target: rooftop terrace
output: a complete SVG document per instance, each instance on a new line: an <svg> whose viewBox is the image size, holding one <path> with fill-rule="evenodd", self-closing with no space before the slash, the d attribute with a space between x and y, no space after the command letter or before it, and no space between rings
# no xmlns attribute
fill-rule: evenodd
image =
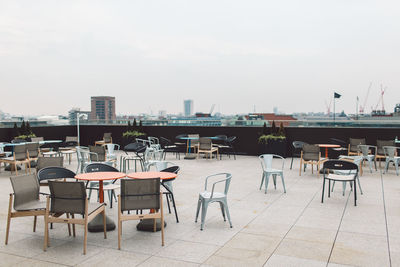
<svg viewBox="0 0 400 267"><path fill-rule="evenodd" d="M341 186L336 186L331 198L321 203L322 178L310 173L310 168L299 177L299 160L294 161L293 170L289 170L290 158L285 161L285 178L287 193L283 194L283 189L279 179L276 190L270 185L267 194L259 190L262 171L258 158L254 156L238 156L236 160L225 157L221 160L176 160L174 156L168 155L167 160L174 162L182 168L178 177L174 182L174 190L180 222L176 223L174 216L166 211L165 247L161 246L160 232L153 233L136 231L137 221L129 221L124 223L122 250L117 250L117 230L108 232L107 239L103 239L103 233L89 233L87 254L83 256L83 228L77 225L77 234L75 238L68 236L67 225L57 223L50 232L51 244L46 253L42 250L44 233L43 219L39 218L36 232L32 232L33 219L29 217L12 219L9 245L4 245L6 221L9 195L12 191L9 179L10 173L0 169L0 265L37 266L105 266L109 265L130 266L309 266L400 266L400 260L400 179L391 168L388 174L382 174L379 170L371 174L365 167L361 182L363 195L358 194L358 200L356 208L349 187L343 197ZM211 204L208 210L204 231L200 231L200 223L194 223L198 194L203 189L205 176L219 172L230 172L233 176L228 198L233 227L223 221L218 204ZM106 213L116 221L117 209L108 207ZM71 164L65 163L66 167L76 172L76 157ZM96 201L94 193L90 201ZM42 187L42 191L47 191L47 187Z"/></svg>

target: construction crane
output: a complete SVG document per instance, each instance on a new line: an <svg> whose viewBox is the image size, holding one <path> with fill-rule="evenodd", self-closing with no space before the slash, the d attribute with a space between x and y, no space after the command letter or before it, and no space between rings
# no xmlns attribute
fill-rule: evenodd
<svg viewBox="0 0 400 267"><path fill-rule="evenodd" d="M211 116L214 110L215 106L215 104L212 104L211 108L209 114L210 112L210 116Z"/></svg>
<svg viewBox="0 0 400 267"><path fill-rule="evenodd" d="M364 100L364 104L362 105L360 105L359 112L360 114L364 114L365 109L367 102L371 87L372 87L372 82L370 82L367 92L366 96Z"/></svg>
<svg viewBox="0 0 400 267"><path fill-rule="evenodd" d="M329 117L330 115L330 110L332 102L332 96L329 103L329 106L328 104L326 100L325 99L325 104L327 109L327 113Z"/></svg>
<svg viewBox="0 0 400 267"><path fill-rule="evenodd" d="M376 108L372 110L379 113L385 114L384 101L383 96L384 98L384 94L387 88L386 86L384 89L382 83L381 86L381 91L380 96L378 100L378 102L375 107ZM379 104L381 104L381 108L379 111L378 108Z"/></svg>

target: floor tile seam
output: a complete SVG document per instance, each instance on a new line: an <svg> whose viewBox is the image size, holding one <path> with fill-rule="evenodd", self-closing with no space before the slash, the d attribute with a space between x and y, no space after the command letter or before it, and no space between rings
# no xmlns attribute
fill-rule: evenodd
<svg viewBox="0 0 400 267"><path fill-rule="evenodd" d="M13 253L11 253L0 251L0 254L10 255L11 256L15 256L21 258L22 258L19 262L18 260L16 264L26 261L30 259L31 259L31 257L27 257L19 255L17 255Z"/></svg>
<svg viewBox="0 0 400 267"><path fill-rule="evenodd" d="M356 232L345 230L339 230L340 233L346 233L360 235L366 235L379 238L380 237L386 237L386 235L387 234L383 235L368 233Z"/></svg>
<svg viewBox="0 0 400 267"><path fill-rule="evenodd" d="M150 259L154 257L165 258L175 260L181 262L183 262L189 264L194 264L201 265L201 263L189 261L187 260L182 260L178 259L165 256L161 256L153 255L152 256L148 258L139 264L135 266L140 266L140 265L145 263L145 262L150 260Z"/></svg>
<svg viewBox="0 0 400 267"><path fill-rule="evenodd" d="M389 263L391 267L392 265L391 254L390 245L390 241L388 225L388 221L386 209L386 205L384 188L383 174L381 169L380 172L381 184L383 203L384 213L386 228L386 237L388 249Z"/></svg>
<svg viewBox="0 0 400 267"><path fill-rule="evenodd" d="M321 187L319 187L316 191L313 196L307 204L303 209L302 211L294 222L285 234L281 239L277 246L276 246L274 250L267 259L264 263L263 265L265 265L271 257L277 250L282 243L285 238L286 238L288 234L293 228L299 220L304 213L305 211L313 201L321 189ZM300 177L299 181L301 179Z"/></svg>
<svg viewBox="0 0 400 267"><path fill-rule="evenodd" d="M28 257L27 256L23 256L19 254L15 254L11 252L11 253L0 251L1 254L5 254L19 257L24 258L23 260L19 261L18 260L18 264L29 260L41 261L49 263L54 263L65 266L74 266L72 265L68 265L59 263L46 260L37 259L36 257L45 253L47 253L44 251L39 253Z"/></svg>
<svg viewBox="0 0 400 267"><path fill-rule="evenodd" d="M333 250L335 246L338 234L339 234L341 225L343 220L343 218L345 214L347 206L349 202L349 201L352 191L349 191L349 193L347 197L346 202L344 206L342 214L339 225L336 232L333 244L332 245L329 255L326 265L326 267L329 265ZM355 186L357 186L356 184Z"/></svg>
<svg viewBox="0 0 400 267"><path fill-rule="evenodd" d="M227 241L226 240L225 244L229 242L238 234L242 232L244 228L254 221L254 220L269 208L273 205L272 204L279 200L285 193L282 192L282 193L271 202L270 205L268 205L253 219L247 224L239 231L235 234ZM216 251L205 260L202 264L204 264L210 258L220 251L224 246L223 244L217 251ZM287 191L289 191L289 189L297 184L303 178L299 177L296 182L295 182L289 187ZM274 253L272 252L270 256ZM249 192L249 194L247 196L251 194ZM280 242L278 245L279 246ZM268 262L268 259L267 260Z"/></svg>

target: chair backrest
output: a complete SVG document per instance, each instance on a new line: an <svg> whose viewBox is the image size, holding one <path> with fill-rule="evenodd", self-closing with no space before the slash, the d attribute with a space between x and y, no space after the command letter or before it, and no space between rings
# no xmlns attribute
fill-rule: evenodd
<svg viewBox="0 0 400 267"><path fill-rule="evenodd" d="M28 174L30 175L26 175L16 176L10 177L10 179L14 193L14 209L18 211L18 206L22 205L29 202L38 200L39 198L39 189L40 187L38 183L37 179L34 174Z"/></svg>
<svg viewBox="0 0 400 267"><path fill-rule="evenodd" d="M24 145L15 145L14 148L14 156L15 160L23 160L27 159L27 151L25 143Z"/></svg>
<svg viewBox="0 0 400 267"><path fill-rule="evenodd" d="M118 170L112 166L109 165L104 163L91 163L86 166L85 167L84 171L85 173L98 172L118 172Z"/></svg>
<svg viewBox="0 0 400 267"><path fill-rule="evenodd" d="M264 155L260 155L259 158L260 159L263 170L271 169L272 168L272 164L273 154L262 154Z"/></svg>
<svg viewBox="0 0 400 267"><path fill-rule="evenodd" d="M29 154L28 154L30 158L35 158L39 156L39 143L27 143L26 146L26 148Z"/></svg>
<svg viewBox="0 0 400 267"><path fill-rule="evenodd" d="M181 140L182 137L188 137L188 135L186 134L180 134L176 136L175 139L177 140Z"/></svg>
<svg viewBox="0 0 400 267"><path fill-rule="evenodd" d="M355 163L347 161L339 160L329 160L324 162L323 166L324 176L330 173L326 170L333 171L340 171L339 173L342 175L356 175L354 176L355 178L358 174L358 167Z"/></svg>
<svg viewBox="0 0 400 267"><path fill-rule="evenodd" d="M200 137L199 140L199 149L202 150L211 150L212 146L212 140L210 138L206 137Z"/></svg>
<svg viewBox="0 0 400 267"><path fill-rule="evenodd" d="M159 139L161 147L164 148L166 146L168 146L172 144L172 141L164 137L160 137Z"/></svg>
<svg viewBox="0 0 400 267"><path fill-rule="evenodd" d="M302 149L303 153L303 160L313 160L318 161L320 158L320 149L318 146L309 144L304 144Z"/></svg>
<svg viewBox="0 0 400 267"><path fill-rule="evenodd" d="M228 137L225 135L217 135L215 136L216 140L221 141L226 141Z"/></svg>
<svg viewBox="0 0 400 267"><path fill-rule="evenodd" d="M89 148L87 147L80 146L76 146L77 157L79 164L80 162L84 162L89 159L87 158L88 156L87 152L89 152Z"/></svg>
<svg viewBox="0 0 400 267"><path fill-rule="evenodd" d="M152 144L159 144L159 139L156 137L149 136L148 139L151 143Z"/></svg>
<svg viewBox="0 0 400 267"><path fill-rule="evenodd" d="M180 169L180 167L178 166L172 166L161 170L161 172L168 172L178 174L178 173Z"/></svg>
<svg viewBox="0 0 400 267"><path fill-rule="evenodd" d="M76 136L66 136L65 142L78 142L78 137Z"/></svg>
<svg viewBox="0 0 400 267"><path fill-rule="evenodd" d="M213 187L218 183L223 183L224 181L224 193L226 196L229 190L231 180L232 176L230 173L219 173L217 174L211 175L206 177L205 184L205 189L207 192L207 185L208 181L210 178L214 180L214 179L218 179L217 180L216 182L213 182ZM219 179L220 176L225 177L220 180Z"/></svg>
<svg viewBox="0 0 400 267"><path fill-rule="evenodd" d="M63 167L63 157L39 157L37 161L36 170L38 171L46 167Z"/></svg>
<svg viewBox="0 0 400 267"><path fill-rule="evenodd" d="M113 134L109 133L104 133L103 140L105 143L112 143L112 139L111 135Z"/></svg>
<svg viewBox="0 0 400 267"><path fill-rule="evenodd" d="M75 178L76 174L72 171L68 169L61 167L52 166L50 167L41 168L37 174L37 178L39 182L46 180L51 180L69 178Z"/></svg>
<svg viewBox="0 0 400 267"><path fill-rule="evenodd" d="M377 140L377 154L384 155L384 152L383 147L386 146L393 146L394 148L395 144L395 141L393 140Z"/></svg>
<svg viewBox="0 0 400 267"><path fill-rule="evenodd" d="M75 213L84 215L85 213L86 192L85 187L83 182L69 182L53 181L49 181L50 196L51 200L50 213Z"/></svg>
<svg viewBox="0 0 400 267"><path fill-rule="evenodd" d="M31 137L31 142L39 142L44 141L44 138L42 137Z"/></svg>
<svg viewBox="0 0 400 267"><path fill-rule="evenodd" d="M232 137L228 137L226 140L227 145L232 146L235 141L236 141L237 137L235 136L230 136Z"/></svg>
<svg viewBox="0 0 400 267"><path fill-rule="evenodd" d="M97 158L95 155L90 155L90 160L93 161L105 161L106 159L106 153L105 146L94 146L90 145L89 147L89 151L97 154Z"/></svg>
<svg viewBox="0 0 400 267"><path fill-rule="evenodd" d="M394 159L395 155L396 157L397 147L393 146L384 146L383 148L385 156L389 158L390 159Z"/></svg>
<svg viewBox="0 0 400 267"><path fill-rule="evenodd" d="M117 147L117 149L119 149L119 145L115 144L106 144L107 152L108 155L112 155L116 154L114 153Z"/></svg>
<svg viewBox="0 0 400 267"><path fill-rule="evenodd" d="M366 143L366 139L364 138L359 139L353 138L349 138L350 147L350 151L353 152L357 152L359 151L358 146L359 145L365 145Z"/></svg>
<svg viewBox="0 0 400 267"><path fill-rule="evenodd" d="M292 144L295 150L296 149L302 149L304 145L305 144L307 143L300 141L293 141Z"/></svg>
<svg viewBox="0 0 400 267"><path fill-rule="evenodd" d="M132 152L141 153L145 152L146 148L146 145L142 143L138 142L134 142L136 143L131 143L125 146L124 149L125 152Z"/></svg>
<svg viewBox="0 0 400 267"><path fill-rule="evenodd" d="M370 146L366 145L359 145L359 147L358 145L359 149L363 155L364 156L366 156L370 154Z"/></svg>
<svg viewBox="0 0 400 267"><path fill-rule="evenodd" d="M135 210L146 209L160 209L160 178L152 178L150 179L121 179L121 211Z"/></svg>
<svg viewBox="0 0 400 267"><path fill-rule="evenodd" d="M199 138L200 138L199 134L188 134L187 136L188 138L192 138L191 140L191 144L194 145L195 145L199 143Z"/></svg>

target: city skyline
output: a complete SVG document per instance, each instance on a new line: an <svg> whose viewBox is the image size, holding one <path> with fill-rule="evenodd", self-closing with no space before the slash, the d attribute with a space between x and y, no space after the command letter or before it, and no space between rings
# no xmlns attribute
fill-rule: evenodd
<svg viewBox="0 0 400 267"><path fill-rule="evenodd" d="M395 1L337 1L330 3L315 1L292 1L287 2L243 1L203 1L199 3L175 1L134 2L130 1L111 2L105 1L66 2L40 1L4 1L0 3L0 83L3 101L0 108L3 112L19 115L67 114L72 107L90 110L90 97L94 95L113 95L118 103L116 114L157 113L160 109L171 115L181 113L183 99L193 99L195 103L194 112L209 112L211 105L216 104L215 112L226 114L244 114L252 112L272 112L274 107L285 113L302 112L325 112L335 91L343 96L336 101L336 112L356 113L357 96L361 106L364 102L369 84L373 82L365 109L368 113L379 101L381 83L385 88L385 109L392 113L395 104L400 102L400 78L397 74L400 63L399 47L400 43L400 19L397 15L400 5Z"/></svg>

